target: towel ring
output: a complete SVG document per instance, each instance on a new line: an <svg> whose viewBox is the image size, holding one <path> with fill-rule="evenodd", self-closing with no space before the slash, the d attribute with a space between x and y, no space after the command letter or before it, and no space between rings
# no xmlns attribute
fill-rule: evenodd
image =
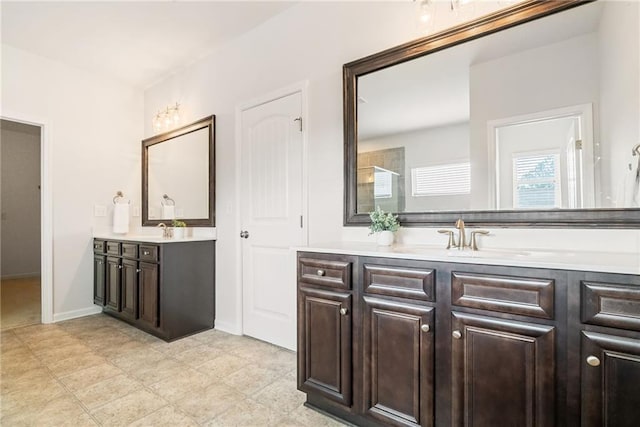
<svg viewBox="0 0 640 427"><path fill-rule="evenodd" d="M175 206L175 201L166 194L163 195L164 202L162 202L163 205L174 206ZM167 204L170 202L172 204Z"/></svg>
<svg viewBox="0 0 640 427"><path fill-rule="evenodd" d="M113 204L117 204L118 199L120 199L124 197L122 191L117 191L116 196L113 197Z"/></svg>
<svg viewBox="0 0 640 427"><path fill-rule="evenodd" d="M640 144L636 144L633 148L632 150L632 154L633 156L640 155Z"/></svg>

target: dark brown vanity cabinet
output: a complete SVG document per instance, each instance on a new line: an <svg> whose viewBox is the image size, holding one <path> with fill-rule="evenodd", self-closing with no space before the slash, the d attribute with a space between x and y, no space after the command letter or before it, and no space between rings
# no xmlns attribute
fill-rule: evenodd
<svg viewBox="0 0 640 427"><path fill-rule="evenodd" d="M215 300L214 272L215 252L214 241L198 241L151 244L143 242L117 241L106 241L95 239L94 244L94 302L102 306L105 313L114 316L161 338L169 341L207 329L214 327ZM104 259L105 266L99 263Z"/></svg>
<svg viewBox="0 0 640 427"><path fill-rule="evenodd" d="M530 268L439 262L302 252L298 254L298 359L299 389L307 393L307 405L318 408L359 426L636 426L640 416L640 276Z"/></svg>

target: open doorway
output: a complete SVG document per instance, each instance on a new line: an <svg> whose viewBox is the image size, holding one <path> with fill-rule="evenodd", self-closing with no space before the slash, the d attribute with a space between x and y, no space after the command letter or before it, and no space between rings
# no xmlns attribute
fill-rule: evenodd
<svg viewBox="0 0 640 427"><path fill-rule="evenodd" d="M1 258L0 275L0 328L4 330L32 324L38 324L42 322L41 276L41 127L3 119L0 122L0 222Z"/></svg>

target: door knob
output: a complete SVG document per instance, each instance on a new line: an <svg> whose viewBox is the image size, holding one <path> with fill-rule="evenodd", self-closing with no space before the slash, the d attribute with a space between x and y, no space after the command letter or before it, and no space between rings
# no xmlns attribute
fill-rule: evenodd
<svg viewBox="0 0 640 427"><path fill-rule="evenodd" d="M461 339L462 335L460 331L458 330L454 330L452 333L453 338L457 339Z"/></svg>
<svg viewBox="0 0 640 427"><path fill-rule="evenodd" d="M588 364L593 367L596 367L600 365L600 361L598 357L591 355L586 358L587 365Z"/></svg>
<svg viewBox="0 0 640 427"><path fill-rule="evenodd" d="M247 231L241 231L240 236L242 238L243 238L247 239L249 236L249 232Z"/></svg>
<svg viewBox="0 0 640 427"><path fill-rule="evenodd" d="M424 324L421 326L421 330L424 332L429 332L430 328L428 324Z"/></svg>

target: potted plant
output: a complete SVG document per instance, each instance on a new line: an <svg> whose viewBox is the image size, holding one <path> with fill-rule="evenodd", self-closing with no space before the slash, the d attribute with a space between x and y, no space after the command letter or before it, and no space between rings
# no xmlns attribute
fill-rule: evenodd
<svg viewBox="0 0 640 427"><path fill-rule="evenodd" d="M184 238L185 236L186 223L183 221L178 220L174 219L172 223L173 229L173 234L174 238Z"/></svg>
<svg viewBox="0 0 640 427"><path fill-rule="evenodd" d="M370 232L369 234L377 234L377 243L381 246L390 246L394 240L394 232L396 232L400 226L397 215L395 216L391 213L385 213L378 205L375 211L369 213L371 220L371 225L369 226Z"/></svg>

